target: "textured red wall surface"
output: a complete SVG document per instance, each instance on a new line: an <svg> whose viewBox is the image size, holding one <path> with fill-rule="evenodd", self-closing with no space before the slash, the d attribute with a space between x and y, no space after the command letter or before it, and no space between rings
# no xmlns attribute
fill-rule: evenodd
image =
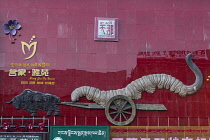
<svg viewBox="0 0 210 140"><path fill-rule="evenodd" d="M91 86L96 87L102 90L112 90L122 88L134 80L146 75L163 73L171 75L182 81L184 84L189 85L195 81L195 76L185 63L185 55L191 52L194 54L193 60L203 73L204 79L204 83L201 90L194 95L186 97L182 97L168 90L162 89L157 89L155 93L151 94L144 92L141 99L135 101L135 103L156 104L163 104L167 107L168 111L137 111L136 117L130 125L172 125L180 126L189 125L195 126L202 125L209 125L210 107L209 95L210 83L206 80L210 72L208 53L210 41L210 1L208 0L145 0L58 0L0 0L0 24L6 23L10 20L18 19L20 25L22 25L20 37L16 36L17 39L13 45L4 31L4 27L0 28L0 117L30 117L30 114L23 110L17 110L10 104L4 104L21 93L25 88L52 94L59 96L62 102L71 102L70 95L73 90L81 86ZM92 110L60 105L61 116L50 116L50 124L63 125L112 125L106 118L104 110ZM11 63L43 63L41 62L49 63L50 77L55 79L55 85L39 85L21 84L21 82L32 77L28 75L20 77L20 76L13 77L9 76L9 70L12 69ZM110 42L94 41L94 21L95 17L119 18L119 42ZM28 60L23 60L26 56L22 53L21 46L21 41L28 42L34 34L36 37L37 47L37 51L34 57ZM38 118L45 116L46 112L40 110L37 114ZM16 67L17 69L23 68L31 71L32 67ZM83 98L78 102L92 102Z"/></svg>

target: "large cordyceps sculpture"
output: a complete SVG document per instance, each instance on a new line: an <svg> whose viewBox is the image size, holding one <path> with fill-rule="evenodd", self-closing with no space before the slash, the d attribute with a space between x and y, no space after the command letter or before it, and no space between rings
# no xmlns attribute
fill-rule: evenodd
<svg viewBox="0 0 210 140"><path fill-rule="evenodd" d="M140 99L141 97L141 93L145 91L149 93L154 93L155 89L158 88L163 89L161 88L167 89L178 94L183 97L196 93L201 87L203 83L203 76L201 72L197 66L195 65L191 59L192 58L192 54L188 54L186 57L186 61L191 70L193 71L196 77L194 84L187 86L189 85L184 85L181 81L169 75L165 74L155 74L144 76L134 81L129 84L124 88L115 90L103 91L102 91L97 88L86 86L80 87L74 90L71 95L71 98L73 102L77 101L81 97L86 96L87 99L95 101L98 105L105 106L108 101L113 97L119 95L123 95L131 98L132 99Z"/></svg>

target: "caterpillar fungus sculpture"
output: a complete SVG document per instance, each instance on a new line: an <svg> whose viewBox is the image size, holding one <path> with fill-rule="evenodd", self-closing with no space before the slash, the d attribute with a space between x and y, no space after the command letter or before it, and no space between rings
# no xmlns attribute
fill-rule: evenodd
<svg viewBox="0 0 210 140"><path fill-rule="evenodd" d="M115 90L103 91L102 91L97 88L92 87L88 86L83 86L78 88L73 91L71 95L71 99L73 102L79 100L80 97L86 96L87 99L95 101L98 105L105 106L108 101L113 97L117 95L123 95L129 97L133 99L140 99L141 97L141 93L145 91L149 93L154 93L155 89L158 88L163 89L161 88L167 89L178 94L183 97L196 93L201 87L203 83L203 76L201 72L197 66L195 65L191 59L193 54L189 54L186 56L186 60L187 64L194 73L196 77L194 84L188 86L183 84L181 81L169 75L165 74L153 74L145 76L142 77L134 81L133 81L124 88Z"/></svg>

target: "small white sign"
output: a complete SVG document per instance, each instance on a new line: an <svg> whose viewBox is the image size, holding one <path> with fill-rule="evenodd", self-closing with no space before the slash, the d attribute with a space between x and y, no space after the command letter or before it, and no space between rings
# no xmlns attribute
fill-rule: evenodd
<svg viewBox="0 0 210 140"><path fill-rule="evenodd" d="M96 17L95 20L95 27L94 36L94 40L109 41L118 41L118 19L116 18L102 18Z"/></svg>

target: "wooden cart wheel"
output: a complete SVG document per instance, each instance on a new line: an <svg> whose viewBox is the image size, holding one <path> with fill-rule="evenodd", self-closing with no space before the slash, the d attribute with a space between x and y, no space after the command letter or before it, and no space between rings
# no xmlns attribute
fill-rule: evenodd
<svg viewBox="0 0 210 140"><path fill-rule="evenodd" d="M136 106L133 101L132 99L122 95L118 95L113 97L107 102L105 109L105 113L107 118L112 124L117 125L127 125L132 122L136 114Z"/></svg>

